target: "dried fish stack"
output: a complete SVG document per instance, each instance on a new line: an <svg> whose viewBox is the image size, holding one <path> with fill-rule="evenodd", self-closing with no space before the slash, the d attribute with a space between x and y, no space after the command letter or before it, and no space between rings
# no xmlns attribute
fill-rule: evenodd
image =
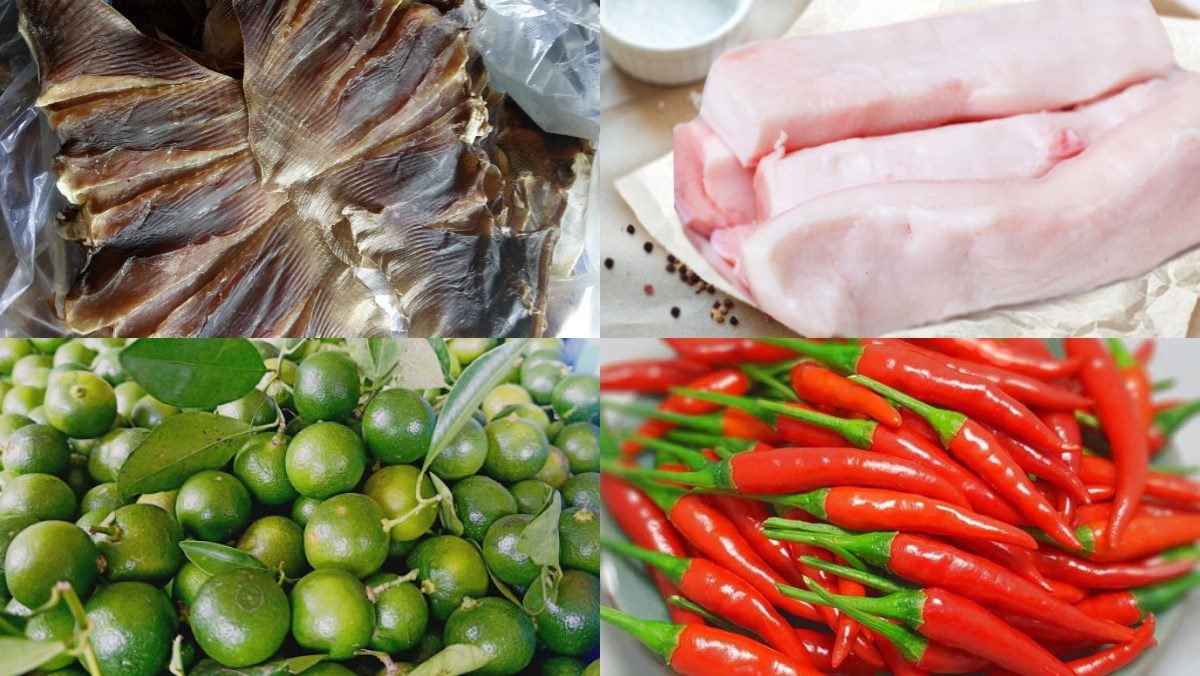
<svg viewBox="0 0 1200 676"><path fill-rule="evenodd" d="M402 0L214 0L205 17L194 16L193 47L160 27L175 24L150 11L137 25L99 0L18 0L24 32L39 63L42 91L38 101L64 145L56 163L62 191L76 207L62 217L63 234L84 246L87 261L62 305L68 326L87 335L369 335L397 328L413 335L537 335L544 330L549 269L568 197L587 180L591 152L580 140L544 135L488 88L486 73L467 41L462 14ZM361 278L373 276L386 281L372 289Z"/></svg>

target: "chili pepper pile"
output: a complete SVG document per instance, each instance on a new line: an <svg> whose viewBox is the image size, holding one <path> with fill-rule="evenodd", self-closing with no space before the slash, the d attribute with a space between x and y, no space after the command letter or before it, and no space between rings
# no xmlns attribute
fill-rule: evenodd
<svg viewBox="0 0 1200 676"><path fill-rule="evenodd" d="M1157 455L1200 407L1196 401L1165 398L1147 371L1154 344L1127 347L1117 340L1066 339L1058 347L1036 339L911 339L913 340L670 339L676 358L613 363L601 370L608 422L637 418L640 426L606 425L601 498L625 538L604 534L606 553L646 567L666 606L671 622L642 620L605 606L600 618L630 633L682 674L946 673L1110 674L1154 647L1155 617L1200 585L1200 483Z"/></svg>

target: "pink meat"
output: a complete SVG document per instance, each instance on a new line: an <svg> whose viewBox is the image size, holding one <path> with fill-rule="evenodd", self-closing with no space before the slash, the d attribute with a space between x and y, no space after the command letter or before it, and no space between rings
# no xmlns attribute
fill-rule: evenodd
<svg viewBox="0 0 1200 676"><path fill-rule="evenodd" d="M755 221L756 205L752 186L753 172L743 167L725 144L702 120L676 126L674 133L675 195L676 209L684 223L693 230L702 234L708 234L716 230Z"/></svg>
<svg viewBox="0 0 1200 676"><path fill-rule="evenodd" d="M751 166L781 143L789 151L854 137L878 135L931 127L950 122L986 119L1068 107L1167 73L1176 66L1170 41L1149 0L1041 0L976 12L961 13L870 29L754 43L727 53L712 68L704 92L701 115L745 166Z"/></svg>
<svg viewBox="0 0 1200 676"><path fill-rule="evenodd" d="M750 289L762 309L804 335L876 335L983 309L1076 293L1147 271L1200 240L1200 74L1184 73L1170 79L1168 97L1119 126L1078 157L1063 163L1042 178L982 181L891 183L846 190L808 202L765 223L741 248Z"/></svg>
<svg viewBox="0 0 1200 676"><path fill-rule="evenodd" d="M884 182L957 180L1040 177L1064 160L1074 157L1118 124L1162 99L1170 89L1158 79L1132 87L1114 96L1067 112L1035 113L981 122L966 123L892 135L844 140L779 156L771 155L760 162L753 182L759 220L765 220L811 199L843 189Z"/></svg>

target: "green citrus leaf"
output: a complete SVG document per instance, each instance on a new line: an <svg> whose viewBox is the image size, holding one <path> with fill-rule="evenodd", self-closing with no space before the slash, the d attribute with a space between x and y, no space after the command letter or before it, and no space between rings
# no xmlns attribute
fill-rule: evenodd
<svg viewBox="0 0 1200 676"><path fill-rule="evenodd" d="M443 527L455 536L461 536L464 531L464 525L458 515L455 506L453 496L449 487L440 477L433 473L427 473L440 496L439 507L439 514Z"/></svg>
<svg viewBox="0 0 1200 676"><path fill-rule="evenodd" d="M251 433L251 428L246 422L206 412L184 412L168 418L150 432L123 464L117 476L117 483L121 493L126 497L178 489L191 476L203 470L220 469L233 457Z"/></svg>
<svg viewBox="0 0 1200 676"><path fill-rule="evenodd" d="M22 674L34 671L40 666L50 660L63 654L69 648L64 641L39 641L21 638L0 637L0 674Z"/></svg>
<svg viewBox="0 0 1200 676"><path fill-rule="evenodd" d="M425 662L408 673L408 676L456 676L478 670L494 659L491 653L478 646L467 644L454 644L445 648Z"/></svg>
<svg viewBox="0 0 1200 676"><path fill-rule="evenodd" d="M393 339L369 338L371 339L351 339L347 341L350 355L357 365L365 378L372 383L378 383L389 378L397 367L399 356L399 343Z"/></svg>
<svg viewBox="0 0 1200 676"><path fill-rule="evenodd" d="M546 598L557 603L557 594L562 575L561 571L552 567L542 567L538 579L529 587L524 596L520 605L529 615L537 615L544 611L547 605Z"/></svg>
<svg viewBox="0 0 1200 676"><path fill-rule="evenodd" d="M445 448L479 407L489 392L498 385L516 364L530 344L527 339L506 343L489 351L473 361L460 376L449 393L438 417L431 444L422 468L426 470L440 452Z"/></svg>
<svg viewBox="0 0 1200 676"><path fill-rule="evenodd" d="M266 566L255 556L245 551L217 543L193 540L181 541L180 546L188 560L210 575L215 575L241 568L246 568L266 570Z"/></svg>
<svg viewBox="0 0 1200 676"><path fill-rule="evenodd" d="M516 544L517 550L527 555L540 566L559 567L559 520L562 510L561 495L558 491L554 491L549 505L522 529Z"/></svg>
<svg viewBox="0 0 1200 676"><path fill-rule="evenodd" d="M434 351L445 380L449 382L451 377L452 363L450 354L444 338L430 338L426 340Z"/></svg>
<svg viewBox="0 0 1200 676"><path fill-rule="evenodd" d="M249 340L238 338L213 339L141 339L120 352L120 362L135 382L156 399L181 408L209 408L238 399L254 388L266 371L261 356Z"/></svg>

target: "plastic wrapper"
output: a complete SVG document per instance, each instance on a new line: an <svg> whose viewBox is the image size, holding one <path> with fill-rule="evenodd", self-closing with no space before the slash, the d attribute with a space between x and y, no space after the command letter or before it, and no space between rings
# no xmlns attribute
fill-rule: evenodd
<svg viewBox="0 0 1200 676"><path fill-rule="evenodd" d="M52 162L60 144L34 103L38 91L37 72L27 46L17 30L17 11L14 2L0 3L0 137L0 335L70 335L70 329L60 320L61 308L57 307L84 263L81 247L60 237L54 220L68 203L58 190ZM549 280L546 336L591 336L597 331L597 298L598 268L585 223L591 182L590 167L583 167L578 184L569 192L568 207L559 222L560 233ZM381 319L365 333L403 335L405 325L378 270L361 268L356 275L373 290ZM558 10L529 16L523 34L542 36L567 34L567 15ZM575 84L590 83L592 99L598 99L599 59L597 47L594 63L585 59L572 63L593 68L593 73L576 75ZM488 12L470 3L460 10L476 21L482 21ZM268 297L279 280L262 279L255 281ZM509 39L506 44L516 52L532 48L526 41ZM595 32L594 16L590 27L580 27L575 33ZM446 9L459 3L452 2L439 5ZM554 76L541 73L549 82ZM551 49L560 49L552 39ZM491 78L497 84L504 76Z"/></svg>
<svg viewBox="0 0 1200 676"><path fill-rule="evenodd" d="M600 128L599 95L600 62L599 5L591 0L488 0L470 40L487 65L492 86L508 94L546 131L596 141Z"/></svg>

